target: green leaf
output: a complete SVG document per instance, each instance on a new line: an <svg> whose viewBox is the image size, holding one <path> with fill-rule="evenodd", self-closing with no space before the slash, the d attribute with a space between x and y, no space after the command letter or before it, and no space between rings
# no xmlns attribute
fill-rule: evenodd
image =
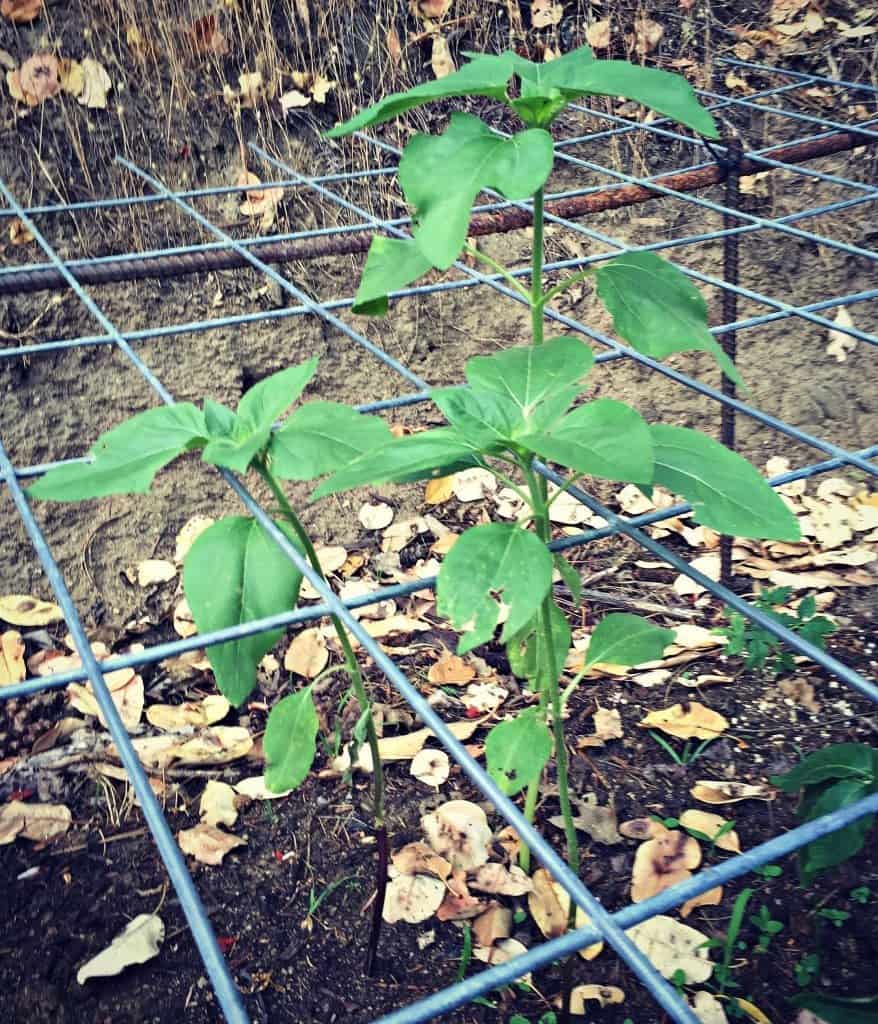
<svg viewBox="0 0 878 1024"><path fill-rule="evenodd" d="M539 610L532 620L519 632L508 640L506 644L507 655L513 675L528 680L532 689L539 691L547 687L549 683L545 676L546 654L545 644L546 638L541 626L541 615ZM553 601L551 606L550 619L552 639L554 645L553 660L558 676L563 667L572 642L570 627L566 617Z"/></svg>
<svg viewBox="0 0 878 1024"><path fill-rule="evenodd" d="M625 613L613 613L604 617L594 630L587 651L586 665L600 663L627 666L632 666L662 658L665 649L674 641L674 631L654 626L651 622L633 614Z"/></svg>
<svg viewBox="0 0 878 1024"><path fill-rule="evenodd" d="M594 363L593 353L585 344L573 337L560 336L547 341L542 345L508 349L489 356L476 356L467 361L465 372L467 380L474 390L492 392L512 399L519 408L523 419L531 431L546 431L555 420L563 414L580 390L580 386Z"/></svg>
<svg viewBox="0 0 878 1024"><path fill-rule="evenodd" d="M308 775L316 753L316 736L318 729L318 719L312 696L312 685L284 698L272 708L267 721L263 744L266 760L265 780L268 789L274 792L281 792L298 787Z"/></svg>
<svg viewBox="0 0 878 1024"><path fill-rule="evenodd" d="M837 743L823 748L808 755L797 765L786 774L771 777L772 784L788 793L796 793L801 789L833 779L856 778L863 780L874 781L878 775L878 756L872 747L865 744L853 743Z"/></svg>
<svg viewBox="0 0 878 1024"><path fill-rule="evenodd" d="M459 386L433 390L430 397L443 413L457 433L473 446L483 452L504 447L506 443L511 441L522 423L519 409L508 397L489 392L480 392L465 386Z"/></svg>
<svg viewBox="0 0 878 1024"><path fill-rule="evenodd" d="M489 524L471 528L462 535L446 556L439 573L437 585L437 610L463 633L457 650L462 654L490 639L499 620L501 600L508 608L508 617L501 636L504 642L521 630L533 617L551 586L552 558L547 548L534 534L514 525Z"/></svg>
<svg viewBox="0 0 878 1024"><path fill-rule="evenodd" d="M576 72L559 76L559 87L568 93L617 96L632 100L672 119L711 139L719 139L719 133L713 117L699 102L693 88L681 75L622 61L598 61L582 63ZM556 62L550 62L549 69Z"/></svg>
<svg viewBox="0 0 878 1024"><path fill-rule="evenodd" d="M185 452L206 442L207 430L203 413L190 403L180 403L148 410L133 417L100 436L91 449L94 462L62 466L51 470L27 489L28 496L38 499L61 501L77 501L114 494L147 493L158 470Z"/></svg>
<svg viewBox="0 0 878 1024"><path fill-rule="evenodd" d="M255 520L247 517L226 517L208 528L196 539L185 560L183 578L184 591L199 632L206 633L293 609L298 597L302 576ZM281 628L208 647L207 652L220 691L237 707L245 700L255 686L257 664L284 634ZM286 525L277 524L295 542Z"/></svg>
<svg viewBox="0 0 878 1024"><path fill-rule="evenodd" d="M307 480L341 469L363 454L371 452L393 442L394 438L386 424L380 417L362 414L348 406L333 402L313 401L301 405L271 437L269 451L273 473L282 479Z"/></svg>
<svg viewBox="0 0 878 1024"><path fill-rule="evenodd" d="M439 428L397 439L377 451L365 454L318 486L311 496L312 500L367 484L387 482L402 482L443 476L450 472L478 464L478 451L450 428Z"/></svg>
<svg viewBox="0 0 878 1024"><path fill-rule="evenodd" d="M832 833L814 841L801 849L799 856L799 868L802 884L809 885L817 873L844 862L862 849L866 836L874 824L875 814L869 814ZM831 812L848 807L873 793L876 785L852 777L834 783L823 790L815 801L809 804L806 820L813 820Z"/></svg>
<svg viewBox="0 0 878 1024"><path fill-rule="evenodd" d="M405 92L393 94L361 112L347 122L334 128L325 134L330 138L338 138L368 126L379 124L391 119L406 111L438 99L462 96L485 96L500 100L505 98L507 84L513 72L515 54L509 51L499 55L481 54L471 54L473 59L456 72L442 78L423 83Z"/></svg>
<svg viewBox="0 0 878 1024"><path fill-rule="evenodd" d="M236 416L234 412L222 404L207 398L203 402L204 416L209 438L211 439L231 436L236 422Z"/></svg>
<svg viewBox="0 0 878 1024"><path fill-rule="evenodd" d="M388 294L402 289L425 274L432 266L419 249L413 238L399 239L376 235L372 239L352 309L356 314L382 316L388 311Z"/></svg>
<svg viewBox="0 0 878 1024"><path fill-rule="evenodd" d="M503 721L489 731L485 744L485 752L488 772L503 792L509 796L513 796L540 778L543 769L550 758L553 746L551 733L541 717L539 708L531 707L518 714L515 718Z"/></svg>
<svg viewBox="0 0 878 1024"><path fill-rule="evenodd" d="M552 427L549 433L525 435L519 443L542 456L578 472L618 481L650 482L653 474L652 439L649 428L638 412L623 403L610 399L597 399L571 411Z"/></svg>
<svg viewBox="0 0 878 1024"><path fill-rule="evenodd" d="M616 332L639 352L659 361L676 352L698 350L710 352L730 379L741 385L742 378L707 327L707 304L699 291L681 271L654 253L644 252L630 252L598 265L595 273L598 294L612 316Z"/></svg>
<svg viewBox="0 0 878 1024"><path fill-rule="evenodd" d="M409 205L414 209L415 219L413 234L421 253L437 268L448 269L461 252L466 238L473 202L481 190L491 188L512 200L527 198L543 185L550 174L553 162L552 137L543 129L530 129L507 138L495 134L477 117L464 113L454 113L445 131L439 135L416 135L407 145L399 165L399 180Z"/></svg>
<svg viewBox="0 0 878 1024"><path fill-rule="evenodd" d="M231 433L213 438L203 451L204 462L228 468L241 473L246 471L254 457L268 445L273 423L298 397L317 369L318 359L314 357L304 363L291 367L265 378L247 391L240 401Z"/></svg>
<svg viewBox="0 0 878 1024"><path fill-rule="evenodd" d="M553 554L554 565L560 574L563 581L570 591L573 598L574 604L578 605L581 599L582 591L582 580L578 570L576 570L562 553L557 552Z"/></svg>
<svg viewBox="0 0 878 1024"><path fill-rule="evenodd" d="M297 400L317 369L319 360L316 356L311 359L273 374L257 383L244 394L237 408L236 430L243 434L270 429L279 416Z"/></svg>
<svg viewBox="0 0 878 1024"><path fill-rule="evenodd" d="M810 1011L827 1024L878 1024L878 995L855 998L848 998L815 992L802 992L791 997L790 1002L796 1006Z"/></svg>
<svg viewBox="0 0 878 1024"><path fill-rule="evenodd" d="M754 467L742 457L716 441L694 430L666 425L653 425L651 430L655 463L654 482L685 498L692 506L697 521L722 533L734 536L792 541L801 539L797 519Z"/></svg>

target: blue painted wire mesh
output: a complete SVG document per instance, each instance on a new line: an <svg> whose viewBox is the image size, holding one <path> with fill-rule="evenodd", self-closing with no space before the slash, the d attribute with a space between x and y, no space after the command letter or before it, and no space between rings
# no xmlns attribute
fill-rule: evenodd
<svg viewBox="0 0 878 1024"><path fill-rule="evenodd" d="M878 809L878 795L788 832L641 903L609 914L457 741L417 689L351 613L353 609L435 585L434 578L388 587L344 603L313 572L238 478L224 471L225 482L320 594L319 604L98 662L90 652L81 618L21 485L55 463L13 467L0 436L0 471L82 656L82 668L4 688L0 698L19 697L89 679L183 909L226 1019L235 1023L249 1019L188 870L105 685L103 673L122 667L150 664L181 653L269 629L337 614L375 663L501 815L518 830L536 855L593 920L589 927L538 946L519 959L489 969L381 1019L387 1024L410 1024L430 1020L598 939L605 939L625 961L672 1021L693 1024L695 1015L624 933L624 929L792 852L811 841ZM329 324L402 379L411 391L360 406L365 411L397 408L425 401L430 384L341 318L353 299L317 300L251 251L267 238L233 239L193 205L204 197L240 192L238 186L173 192L136 164L120 159L119 163L146 187L144 195L25 208L2 182L0 218L21 217L48 260L27 268L58 270L104 333L5 347L0 358L42 355L51 351L102 345L114 345L165 403L174 398L134 349L138 342L307 315ZM122 332L75 278L75 270L110 258L62 260L33 218L160 203L169 203L212 237L212 241L154 251L155 256L230 248L284 292L294 304L281 308ZM796 175L806 185L815 181L838 189L839 197L777 218L733 211L736 226L660 239L638 248L663 252L674 261L685 259L686 248L736 235L784 234L873 265L878 252L809 228L809 222L831 223L833 214L878 200L874 184L773 159L769 147L745 154L768 170ZM694 151L689 171L710 165L716 156L660 118L648 124L582 104L575 109L577 132L557 141L558 164L599 176L600 184L556 193L570 197L632 184L647 184L657 195L711 214L729 214L723 204L588 160L582 154L595 142L658 140ZM613 535L627 537L865 696L878 701L878 686L698 571L642 529L688 510L685 504L631 518L615 515L593 496L577 489L573 495L607 523L553 543L560 551ZM601 331L553 308L546 318L602 347L598 361L629 360L819 453L819 460L772 479L775 486L847 467L875 477L878 445L851 451L628 348ZM820 85L858 96L874 114L878 93L874 87L726 60L729 68L745 68L759 76L766 86L742 99L703 92L702 99L721 117L759 113L788 139L813 140L849 126L794 106L801 90ZM383 219L347 197L350 183L392 180L393 165L308 178L258 147L251 147L266 169L279 175L273 183L316 195L357 218L353 223L276 235L272 242L336 235L371 228L404 237L411 222L405 217ZM866 289L794 306L772 292L732 285L679 262L680 269L701 284L733 292L761 311L712 328L716 336L779 322L806 322L874 346L878 336L829 318L837 308L876 300L878 289ZM546 272L589 266L630 246L589 224L549 215L548 221L600 248L598 252L546 264ZM497 275L474 270L460 261L455 279L403 289L395 299L476 287L489 288L520 303L521 298ZM487 194L482 212L531 207ZM379 160L399 154L388 143L363 135ZM875 116L855 126L865 139L878 134ZM557 479L545 465L539 468L549 479ZM0 277L21 267L0 268ZM526 277L528 267L513 272Z"/></svg>

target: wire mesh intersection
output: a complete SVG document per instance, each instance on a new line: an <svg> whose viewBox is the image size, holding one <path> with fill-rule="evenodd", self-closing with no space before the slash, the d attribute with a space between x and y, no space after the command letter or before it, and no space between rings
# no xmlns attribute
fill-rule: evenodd
<svg viewBox="0 0 878 1024"><path fill-rule="evenodd" d="M0 472L55 593L82 658L83 668L2 689L0 698L24 696L81 679L89 679L183 909L226 1019L237 1024L249 1019L188 870L104 682L104 673L118 668L146 664L242 636L335 614L502 817L520 833L537 857L592 919L592 926L545 943L512 962L489 969L381 1019L384 1024L412 1024L433 1019L536 968L603 938L614 948L673 1021L692 1024L698 1019L631 941L625 928L751 871L878 809L878 795L792 830L637 905L609 914L453 735L407 677L352 615L352 609L433 586L435 578L398 584L343 603L313 571L239 479L227 471L220 471L233 492L319 593L320 603L210 634L158 645L146 651L96 662L72 598L20 484L57 463L14 467L0 439ZM0 357L42 354L54 350L106 344L115 346L165 403L174 398L131 346L135 342L293 316L316 316L381 362L415 390L361 406L362 411L395 408L429 399L429 383L339 317L353 299L316 300L251 251L266 238L235 240L191 205L206 196L238 192L237 186L174 192L132 162L119 159L120 165L151 189L141 196L24 208L1 182L0 189L7 204L0 217L18 216L34 235L48 262L63 278L105 333L5 348ZM76 280L72 270L95 260L62 260L32 217L90 211L143 204L170 203L217 240L155 253L231 248L297 303L292 307L122 332ZM559 141L558 160L625 185L647 185L657 196L735 218L735 226L629 247L623 241L575 221L551 217L559 226L610 250L546 265L546 272L588 265L628 248L679 251L697 243L762 232L784 233L857 259L878 260L876 251L797 226L812 217L827 216L878 199L876 186L747 152L763 166L845 190L846 196L778 218L759 217L692 194L666 189L652 177L626 174L571 153L600 139L659 138L690 146L696 143L661 120L648 125L583 105L576 112L609 125ZM689 510L683 505L631 518L615 515L594 497L574 488L574 496L607 523L552 544L559 551L612 535L626 536L860 693L878 702L878 686L701 573L641 529ZM878 445L853 451L816 436L619 344L616 340L559 311L549 309L546 317L604 347L597 361L632 360L829 457L772 479L774 487L848 466L875 477ZM857 90L874 102L875 88L729 60L730 65L750 68L783 81L743 99L703 92L713 109L774 118L777 123L812 127L816 139L826 128L848 130L850 126L778 105L817 83ZM713 328L715 334L747 330L784 319L797 319L844 333L871 346L878 342L874 334L824 318L823 311L878 299L878 288L796 305L729 283L678 263L680 269L701 283L734 293L768 311ZM256 155L283 176L274 184L314 193L358 218L353 224L281 236L277 239L356 231L368 227L404 238L409 218L381 219L337 191L353 181L391 178L393 167L308 178L254 145ZM458 263L459 278L405 289L395 299L483 285L519 301L498 275L485 274ZM531 208L493 196L480 209ZM365 135L366 142L382 151L395 153L386 143ZM855 127L864 138L878 135L870 126ZM546 477L559 481L548 467L537 466ZM594 188L557 194L586 194ZM526 277L527 267L513 272Z"/></svg>

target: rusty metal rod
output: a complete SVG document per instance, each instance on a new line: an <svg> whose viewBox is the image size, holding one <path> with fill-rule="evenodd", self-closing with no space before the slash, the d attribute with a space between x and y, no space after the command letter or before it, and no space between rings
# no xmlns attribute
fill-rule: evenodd
<svg viewBox="0 0 878 1024"><path fill-rule="evenodd" d="M211 271L233 269L249 265L240 253L232 249L213 249L184 254L152 256L115 262L110 260L97 264L70 268L76 279L85 286L152 278L161 279ZM271 264L366 252L374 232L364 232L316 237L292 242L266 242L253 245L249 250L262 261ZM628 185L546 203L546 212L567 219L637 204L660 197L661 193L643 185ZM874 136L861 135L853 130L770 150L763 155L778 162L794 164L875 143ZM48 266L0 274L0 296L68 288L68 284L57 269ZM492 214L477 214L471 219L469 235L481 236L521 229L533 223L530 211L514 207ZM689 192L724 182L728 168L716 164L696 170L668 174L656 179L655 185L683 192ZM754 174L765 168L758 160L743 159L738 167L741 175Z"/></svg>

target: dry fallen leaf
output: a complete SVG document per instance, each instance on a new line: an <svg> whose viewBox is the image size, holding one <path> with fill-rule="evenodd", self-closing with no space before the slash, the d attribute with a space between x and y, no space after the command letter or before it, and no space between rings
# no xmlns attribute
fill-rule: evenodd
<svg viewBox="0 0 878 1024"><path fill-rule="evenodd" d="M496 492L497 488L497 479L493 474L486 470L479 468L473 468L460 471L453 475L453 492L458 501L466 503L481 500Z"/></svg>
<svg viewBox="0 0 878 1024"><path fill-rule="evenodd" d="M482 915L489 907L489 902L474 896L470 893L464 882L457 892L451 888L450 883L442 903L436 912L436 916L439 921L461 921L474 919Z"/></svg>
<svg viewBox="0 0 878 1024"><path fill-rule="evenodd" d="M723 892L722 887L716 887L686 901L680 908L680 913L681 917L686 918L691 914L694 909L703 906L719 906L722 900Z"/></svg>
<svg viewBox="0 0 878 1024"><path fill-rule="evenodd" d="M444 685L449 684L462 685L471 681L476 676L476 671L472 664L466 661L461 657L446 651L430 668L428 672L428 681L435 685Z"/></svg>
<svg viewBox="0 0 878 1024"><path fill-rule="evenodd" d="M14 96L30 106L36 106L58 94L61 89L58 58L49 53L34 54L22 63L19 70L7 73L7 81ZM19 95L15 95L13 88L13 79L16 83Z"/></svg>
<svg viewBox="0 0 878 1024"><path fill-rule="evenodd" d="M390 880L387 886L383 911L383 920L391 924L400 921L415 924L426 920L437 912L442 903L446 893L445 885L440 879L425 875L401 875Z"/></svg>
<svg viewBox="0 0 878 1024"><path fill-rule="evenodd" d="M276 792L268 788L264 776L253 776L242 780L234 785L235 792L241 796L254 801L262 801L280 799L289 795L294 790L290 789Z"/></svg>
<svg viewBox="0 0 878 1024"><path fill-rule="evenodd" d="M368 530L380 530L389 526L393 519L394 515L393 509L385 502L363 504L358 512L358 518L362 526Z"/></svg>
<svg viewBox="0 0 878 1024"><path fill-rule="evenodd" d="M658 838L667 834L670 830L660 822L650 818L636 818L624 822L619 825L619 831L622 836L633 839L644 840Z"/></svg>
<svg viewBox="0 0 878 1024"><path fill-rule="evenodd" d="M25 24L34 20L40 13L43 7L43 0L1 0L0 5L0 16L7 18L14 24Z"/></svg>
<svg viewBox="0 0 878 1024"><path fill-rule="evenodd" d="M134 673L133 668L107 674L105 679L110 689L110 695L126 729L130 733L137 729L144 708L144 683L142 677ZM83 685L72 682L67 688L68 697L71 705L81 712L98 718L104 728L108 727L106 719L97 701L90 680ZM123 685L113 687L110 676L118 677L128 672L130 676Z"/></svg>
<svg viewBox="0 0 878 1024"><path fill-rule="evenodd" d="M473 802L462 800L452 800L443 804L432 813L422 817L421 824L430 846L456 868L470 870L487 863L492 839L492 834L484 810Z"/></svg>
<svg viewBox="0 0 878 1024"><path fill-rule="evenodd" d="M177 569L173 562L157 559L148 559L136 564L136 577L139 586L143 588L156 584L170 581L176 577Z"/></svg>
<svg viewBox="0 0 878 1024"><path fill-rule="evenodd" d="M671 978L677 971L681 971L687 984L704 982L710 977L713 967L705 947L709 937L689 926L682 924L674 919L663 915L657 915L629 929L625 932L665 978Z"/></svg>
<svg viewBox="0 0 878 1024"><path fill-rule="evenodd" d="M720 849L728 852L741 853L740 839L736 831L732 830L726 832L715 841L714 838L729 822L719 815L695 809L688 809L680 815L679 821L686 829L692 829L703 834Z"/></svg>
<svg viewBox="0 0 878 1024"><path fill-rule="evenodd" d="M192 545L199 535L215 523L215 519L198 514L188 519L176 536L175 542L174 561L178 564L182 564Z"/></svg>
<svg viewBox="0 0 878 1024"><path fill-rule="evenodd" d="M492 946L499 940L508 938L511 934L513 919L512 909L493 902L488 908L473 921L472 926L473 939L478 947L488 948Z"/></svg>
<svg viewBox="0 0 878 1024"><path fill-rule="evenodd" d="M329 653L326 643L318 626L305 629L294 637L286 651L283 661L284 668L288 671L312 680L321 673L328 663Z"/></svg>
<svg viewBox="0 0 878 1024"><path fill-rule="evenodd" d="M570 1011L573 1016L584 1016L590 1011L585 1002L592 1000L596 1001L601 1008L607 1005L620 1004L626 999L623 990L614 986L604 986L596 984L585 984L572 987L570 994ZM554 1005L560 1007L562 1003L562 997L558 996L554 1001Z"/></svg>
<svg viewBox="0 0 878 1024"><path fill-rule="evenodd" d="M246 728L234 726L217 726L203 729L199 734L176 748L175 756L181 764L221 764L245 756L253 746L253 739Z"/></svg>
<svg viewBox="0 0 878 1024"><path fill-rule="evenodd" d="M20 246L28 244L33 241L34 236L21 220L20 218L14 217L11 221L8 232L8 237L11 245L16 246Z"/></svg>
<svg viewBox="0 0 878 1024"><path fill-rule="evenodd" d="M681 830L668 831L663 835L647 840L637 850L632 871L631 902L641 902L690 877L693 869L701 863L701 851L698 841Z"/></svg>
<svg viewBox="0 0 878 1024"><path fill-rule="evenodd" d="M636 724L642 728L657 729L672 736L682 739L714 739L728 728L729 724L727 719L698 702L689 702L684 704L677 704L665 709L654 711Z"/></svg>
<svg viewBox="0 0 878 1024"><path fill-rule="evenodd" d="M9 630L0 634L0 686L10 685L23 681L26 676L26 667L24 659L25 647L22 641L21 634L14 630Z"/></svg>
<svg viewBox="0 0 878 1024"><path fill-rule="evenodd" d="M223 719L229 713L230 705L226 698L218 694L212 694L199 701L190 701L175 705L152 705L147 709L146 717L150 724L164 731L174 731L190 726L198 727L211 725Z"/></svg>
<svg viewBox="0 0 878 1024"><path fill-rule="evenodd" d="M196 634L197 630L191 610L188 603L184 597L177 604L174 609L173 616L173 626L176 633L183 638L187 638Z"/></svg>
<svg viewBox="0 0 878 1024"><path fill-rule="evenodd" d="M456 66L451 56L447 40L444 36L437 34L433 36L431 56L431 67L436 79L444 78L456 71Z"/></svg>
<svg viewBox="0 0 878 1024"><path fill-rule="evenodd" d="M472 713L485 714L491 714L501 706L508 696L509 691L497 683L490 682L470 683L461 696L461 700L468 711Z"/></svg>
<svg viewBox="0 0 878 1024"><path fill-rule="evenodd" d="M221 864L225 855L235 848L247 844L243 838L230 834L210 825L204 823L182 830L176 835L181 850L201 863L215 866Z"/></svg>
<svg viewBox="0 0 878 1024"><path fill-rule="evenodd" d="M424 784L438 789L448 778L450 773L450 762L448 756L444 751L435 749L423 749L413 758L410 767L410 774Z"/></svg>
<svg viewBox="0 0 878 1024"><path fill-rule="evenodd" d="M0 845L11 843L17 836L36 842L46 842L67 832L72 822L72 816L70 810L62 804L32 804L17 800L12 800L0 806Z"/></svg>
<svg viewBox="0 0 878 1024"><path fill-rule="evenodd" d="M724 804L733 803L748 799L757 799L767 801L773 801L776 797L777 791L766 784L748 784L732 781L698 780L690 790L690 794L696 799L709 804Z"/></svg>
<svg viewBox="0 0 878 1024"><path fill-rule="evenodd" d="M611 29L612 25L610 19L604 19L591 23L586 30L586 42L594 49L605 49L609 47L611 36Z"/></svg>
<svg viewBox="0 0 878 1024"><path fill-rule="evenodd" d="M391 855L392 871L399 875L414 875L419 874L430 875L444 881L448 878L452 870L451 863L422 842L412 842Z"/></svg>
<svg viewBox="0 0 878 1024"><path fill-rule="evenodd" d="M236 798L235 790L230 785L210 778L207 783L199 802L199 813L202 823L211 826L225 825L229 827L234 825L238 816L238 810L235 802Z"/></svg>
<svg viewBox="0 0 878 1024"><path fill-rule="evenodd" d="M518 940L511 938L497 940L491 948L476 946L473 950L473 958L490 965L496 965L505 963L518 957L527 952L527 947ZM532 975L528 972L514 980L524 984L532 985Z"/></svg>
<svg viewBox="0 0 878 1024"><path fill-rule="evenodd" d="M83 106L93 109L107 109L107 94L112 88L111 80L105 68L97 61L87 56L81 62L83 78L83 87L76 100Z"/></svg>
<svg viewBox="0 0 878 1024"><path fill-rule="evenodd" d="M423 748L426 741L434 735L431 729L424 728L404 735L380 738L378 745L382 762L389 761L410 760ZM448 728L457 739L468 740L480 725L480 719L473 719L446 723ZM351 767L349 747L346 747L341 755L333 760L329 771L321 774L325 776L345 772ZM371 772L373 767L370 747L364 743L360 748L358 758L354 767L366 772Z"/></svg>
<svg viewBox="0 0 878 1024"><path fill-rule="evenodd" d="M855 338L841 330L829 330L828 335L828 342L826 353L834 357L836 361L840 363L846 361L849 353L853 352L856 348L857 342ZM854 326L853 321L846 307L840 306L834 321L839 327L850 328Z"/></svg>
<svg viewBox="0 0 878 1024"><path fill-rule="evenodd" d="M570 897L559 883L554 882L546 869L538 868L532 876L533 889L528 895L528 908L543 936L548 939L558 937L566 932L570 903ZM599 955L603 948L603 942L599 942L577 951L583 959L590 960ZM590 925L590 919L581 909L577 907L575 923L576 930Z"/></svg>
<svg viewBox="0 0 878 1024"><path fill-rule="evenodd" d="M580 737L577 744L581 748L595 746L603 746L607 741L623 737L624 733L620 714L618 710L599 707L593 717L595 732L591 735Z"/></svg>
<svg viewBox="0 0 878 1024"><path fill-rule="evenodd" d="M621 842L621 836L617 826L617 818L613 805L598 806L596 794L590 793L584 796L582 800L573 800L578 813L573 817L573 823L576 828L588 834L594 841L608 845L613 845ZM561 829L565 827L564 818L559 815L549 819L550 823Z"/></svg>
<svg viewBox="0 0 878 1024"><path fill-rule="evenodd" d="M108 947L80 967L77 973L77 982L82 985L91 978L100 977L109 977L117 975L127 966L145 963L157 955L165 936L165 926L156 914L140 914L130 921L121 933L114 938Z"/></svg>
<svg viewBox="0 0 878 1024"><path fill-rule="evenodd" d="M818 714L821 710L821 705L816 699L813 685L805 678L792 678L779 681L778 686L779 691L792 701L799 704L813 714Z"/></svg>
<svg viewBox="0 0 878 1024"><path fill-rule="evenodd" d="M224 35L219 26L216 14L207 14L197 19L184 30L192 46L194 53L198 55L212 54L218 56L225 55L229 50L228 44Z"/></svg>
<svg viewBox="0 0 878 1024"><path fill-rule="evenodd" d="M0 597L0 618L12 625L31 627L42 626L61 621L64 617L59 605L30 596L14 594Z"/></svg>
<svg viewBox="0 0 878 1024"><path fill-rule="evenodd" d="M454 475L448 475L446 476L432 479L427 482L425 489L425 495L424 500L427 505L436 505L441 504L449 500L453 493L453 487Z"/></svg>
<svg viewBox="0 0 878 1024"><path fill-rule="evenodd" d="M636 51L642 56L653 51L664 35L664 27L657 22L646 17L642 17L635 20L634 25L634 42Z"/></svg>
<svg viewBox="0 0 878 1024"><path fill-rule="evenodd" d="M563 17L563 6L559 3L554 3L550 0L532 0L531 9L531 21L534 28L541 29L557 25Z"/></svg>
<svg viewBox="0 0 878 1024"><path fill-rule="evenodd" d="M728 1024L728 1019L721 1003L712 993L703 990L695 993L692 1005L695 1015L702 1024Z"/></svg>
<svg viewBox="0 0 878 1024"><path fill-rule="evenodd" d="M498 895L517 896L524 895L533 890L533 882L519 866L513 865L508 868L504 865L495 862L491 862L481 866L469 874L468 883L471 888L481 892Z"/></svg>

